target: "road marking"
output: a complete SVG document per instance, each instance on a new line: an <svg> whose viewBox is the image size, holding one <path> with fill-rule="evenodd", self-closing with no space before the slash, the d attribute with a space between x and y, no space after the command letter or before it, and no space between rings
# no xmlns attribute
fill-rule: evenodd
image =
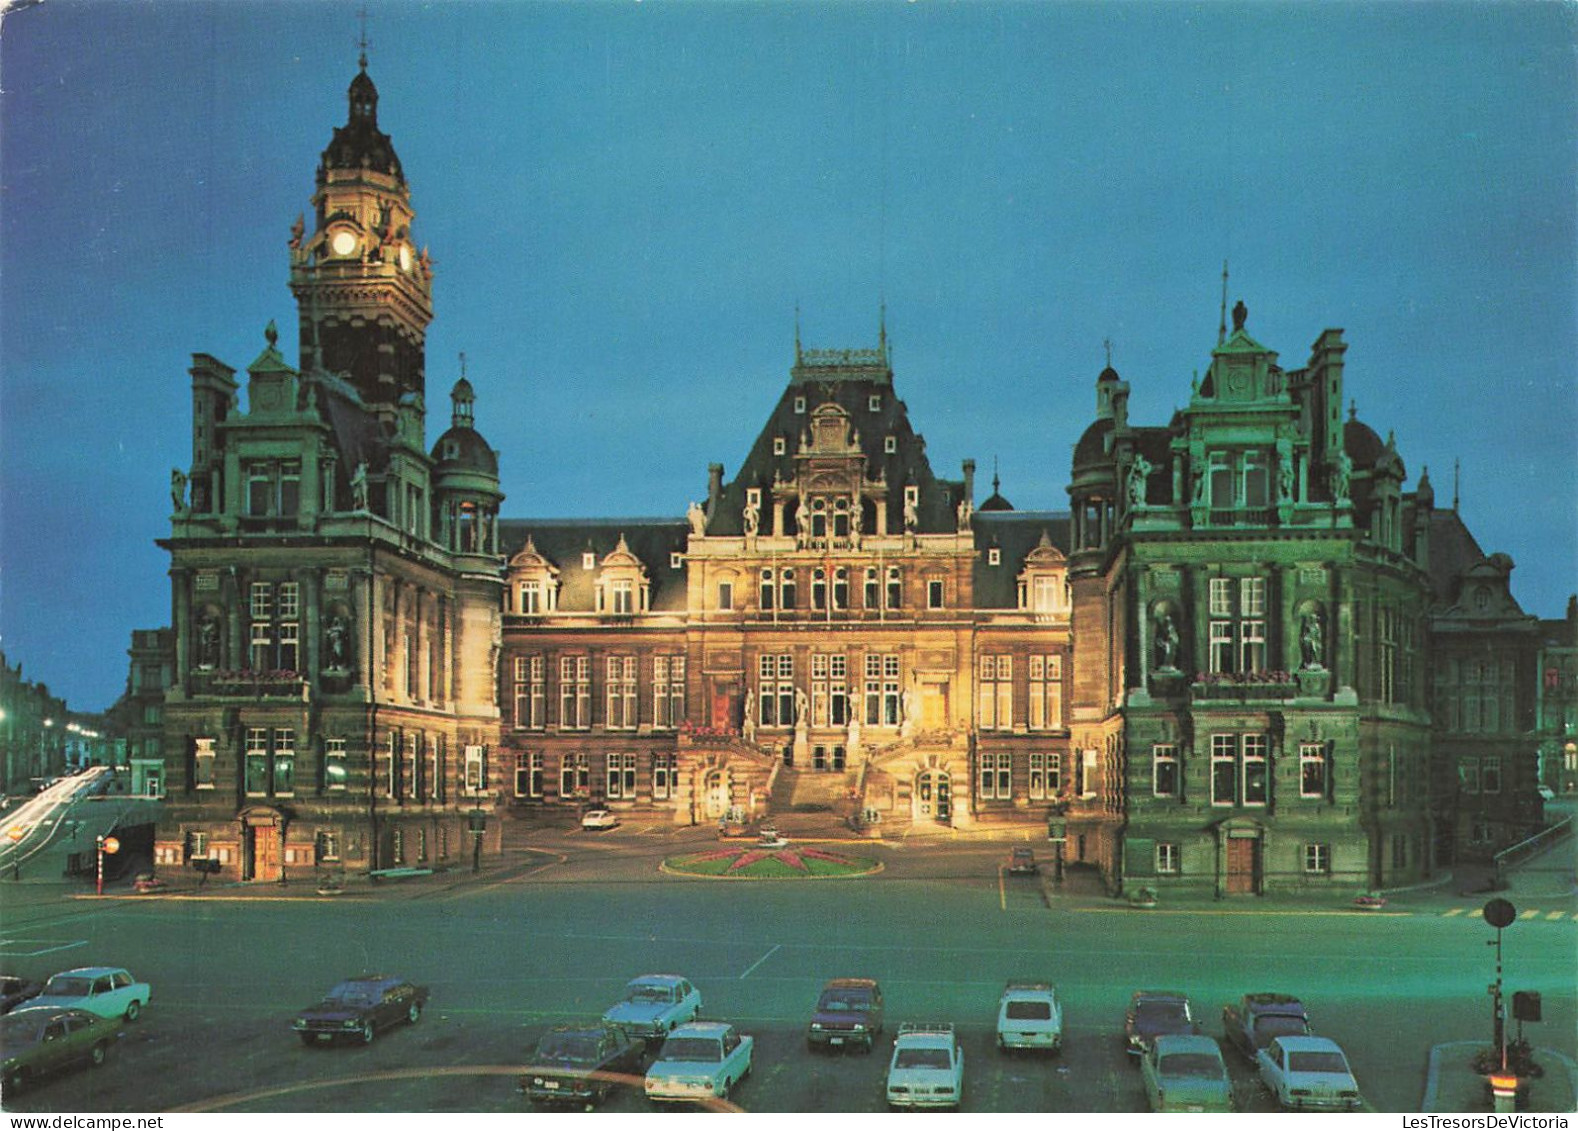
<svg viewBox="0 0 1578 1131"><path fill-rule="evenodd" d="M780 948L782 944L775 944L769 951L743 972L740 976L740 981L746 978L776 952Z"/></svg>
<svg viewBox="0 0 1578 1131"><path fill-rule="evenodd" d="M1464 909L1460 908L1454 908L1444 913L1444 917L1454 917L1463 913Z"/></svg>
<svg viewBox="0 0 1578 1131"><path fill-rule="evenodd" d="M1541 913L1537 910L1527 910L1518 917L1525 920L1537 917Z"/></svg>
<svg viewBox="0 0 1578 1131"><path fill-rule="evenodd" d="M1567 912L1559 910L1550 913L1546 915L1547 920L1556 920L1562 918Z"/></svg>
<svg viewBox="0 0 1578 1131"><path fill-rule="evenodd" d="M1005 871L1003 866L999 865L998 870L998 880L1000 900L1000 909L1006 913L1006 902Z"/></svg>
<svg viewBox="0 0 1578 1131"><path fill-rule="evenodd" d="M12 946L48 943L51 940L4 939L0 941L0 955L17 958L34 957L65 950L87 946L87 939L36 948L29 950L12 950Z"/></svg>

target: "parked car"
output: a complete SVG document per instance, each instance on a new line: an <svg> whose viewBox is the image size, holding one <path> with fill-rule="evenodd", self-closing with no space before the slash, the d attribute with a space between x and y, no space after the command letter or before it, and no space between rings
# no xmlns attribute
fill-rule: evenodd
<svg viewBox="0 0 1578 1131"><path fill-rule="evenodd" d="M1039 873L1039 866L1036 860L1033 849L1027 846L1017 846L1012 848L1005 863L1006 872L1011 875L1035 875Z"/></svg>
<svg viewBox="0 0 1578 1131"><path fill-rule="evenodd" d="M619 818L609 810L603 809L595 809L585 812L581 818L581 826L584 831L603 831L617 827L620 823Z"/></svg>
<svg viewBox="0 0 1578 1131"><path fill-rule="evenodd" d="M399 1023L416 1024L429 997L428 989L400 978L380 975L366 975L342 981L330 989L319 1003L299 1012L291 1024L304 1045L332 1043L340 1039L349 1039L366 1044L372 1043L377 1032Z"/></svg>
<svg viewBox="0 0 1578 1131"><path fill-rule="evenodd" d="M650 1044L666 1035L681 1024L695 1019L701 1007L701 993L686 979L677 975L651 974L637 977L628 983L622 999L603 1013L602 1022L623 1028L630 1036L644 1039Z"/></svg>
<svg viewBox="0 0 1578 1131"><path fill-rule="evenodd" d="M925 1024L903 1023L896 1035L886 1083L886 1099L890 1108L957 1108L963 1101L963 1053L952 1024Z"/></svg>
<svg viewBox="0 0 1578 1131"><path fill-rule="evenodd" d="M1234 1110L1233 1093L1221 1050L1215 1039L1206 1036L1189 1034L1160 1034L1145 1046L1141 1059L1141 1070L1151 1110L1157 1112L1229 1112Z"/></svg>
<svg viewBox="0 0 1578 1131"><path fill-rule="evenodd" d="M872 1050L876 1036L883 1031L884 1007L881 989L876 981L868 978L835 978L826 983L819 996L806 1033L807 1047L813 1051L844 1047L858 1047L868 1054Z"/></svg>
<svg viewBox="0 0 1578 1131"><path fill-rule="evenodd" d="M28 1007L19 1009L0 1018L0 1087L7 1098L48 1074L71 1065L86 1064L96 1067L104 1063L110 1048L119 1035L120 1019L101 1017L82 1009L50 1007Z"/></svg>
<svg viewBox="0 0 1578 1131"><path fill-rule="evenodd" d="M751 1070L754 1037L739 1033L734 1025L721 1022L700 1022L692 1021L679 1026L665 1038L657 1057L645 1074L644 1089L647 1099L658 1101L683 1101L727 1097L731 1089Z"/></svg>
<svg viewBox="0 0 1578 1131"><path fill-rule="evenodd" d="M528 1070L522 1078L520 1089L532 1102L583 1104L589 1109L621 1083L633 1080L639 1073L645 1050L642 1042L633 1039L621 1029L598 1023L585 1025L560 1025L549 1030L538 1042Z"/></svg>
<svg viewBox="0 0 1578 1131"><path fill-rule="evenodd" d="M49 978L40 994L29 1001L29 1006L62 1009L81 1009L104 1018L122 1017L129 1022L135 1021L152 996L149 984L135 981L126 969L113 967L84 967L58 973Z"/></svg>
<svg viewBox="0 0 1578 1131"><path fill-rule="evenodd" d="M1125 1016L1124 1027L1126 1050L1131 1056L1139 1057L1150 1043L1161 1035L1191 1035L1200 1033L1200 1028L1193 1018L1190 1000L1184 993L1173 991L1140 990L1133 994Z"/></svg>
<svg viewBox="0 0 1578 1131"><path fill-rule="evenodd" d="M19 976L11 975L0 975L0 1014L7 1014L29 1000L38 996L43 988L41 984Z"/></svg>
<svg viewBox="0 0 1578 1131"><path fill-rule="evenodd" d="M1359 1089L1343 1050L1333 1040L1312 1036L1278 1036L1257 1053L1256 1062L1261 1081L1274 1095L1280 1107L1285 1109L1354 1110L1362 1104Z"/></svg>
<svg viewBox="0 0 1578 1131"><path fill-rule="evenodd" d="M1062 1011L1054 986L1047 981L1009 981L999 999L996 1026L997 1045L1002 1050L1043 1050L1055 1053L1060 1050L1063 1033Z"/></svg>
<svg viewBox="0 0 1578 1131"><path fill-rule="evenodd" d="M1297 997L1278 993L1253 993L1244 995L1236 1005L1225 1006L1223 1010L1224 1042L1234 1047L1249 1061L1254 1062L1257 1052L1278 1036L1310 1035L1312 1031L1306 1009Z"/></svg>

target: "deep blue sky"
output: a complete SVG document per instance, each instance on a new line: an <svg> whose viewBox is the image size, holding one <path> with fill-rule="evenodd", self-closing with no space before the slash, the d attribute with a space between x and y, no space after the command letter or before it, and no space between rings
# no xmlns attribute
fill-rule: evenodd
<svg viewBox="0 0 1578 1131"><path fill-rule="evenodd" d="M1556 618L1578 582L1578 231L1574 7L1555 3L1226 4L369 3L370 70L438 272L428 357L429 442L448 424L448 393L465 350L482 432L501 453L507 517L681 515L717 460L733 475L788 377L797 301L807 348L874 347L884 298L898 386L940 475L975 457L984 498L996 458L1005 494L1021 509L1064 509L1071 447L1090 419L1107 337L1138 423L1164 424L1215 345L1224 257L1253 334L1297 368L1324 327L1347 331L1346 393L1382 437L1394 430L1412 485L1427 464L1440 506L1449 505L1460 457L1462 511L1485 550L1515 557L1514 591L1527 611ZM107 707L123 689L130 630L168 624L169 468L190 464L189 354L200 350L245 367L275 318L294 357L286 242L356 71L357 3L51 0L5 18L0 46L0 648L81 711Z"/></svg>

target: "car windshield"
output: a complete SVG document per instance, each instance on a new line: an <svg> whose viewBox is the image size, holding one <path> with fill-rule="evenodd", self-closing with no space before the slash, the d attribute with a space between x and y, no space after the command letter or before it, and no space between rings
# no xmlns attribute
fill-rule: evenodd
<svg viewBox="0 0 1578 1131"><path fill-rule="evenodd" d="M594 1038L577 1034L549 1034L542 1039L536 1054L537 1059L551 1061L585 1062L597 1060L598 1044Z"/></svg>
<svg viewBox="0 0 1578 1131"><path fill-rule="evenodd" d="M1135 1007L1136 1022L1152 1026L1169 1025L1186 1025L1190 1022L1187 1011L1182 1001L1154 1000L1141 1000Z"/></svg>
<svg viewBox="0 0 1578 1131"><path fill-rule="evenodd" d="M721 1059L719 1042L713 1038L679 1036L668 1038L663 1044L660 1059L667 1061L702 1062L716 1062Z"/></svg>
<svg viewBox="0 0 1578 1131"><path fill-rule="evenodd" d="M1018 1000L1008 1002L1005 1011L1006 1018L1012 1020L1050 1020L1052 1013L1050 1003L1045 1001L1033 1001Z"/></svg>
<svg viewBox="0 0 1578 1131"><path fill-rule="evenodd" d="M24 1013L14 1013L0 1018L0 1043L8 1049L14 1046L31 1043L38 1025L37 1015L31 1015Z"/></svg>
<svg viewBox="0 0 1578 1131"><path fill-rule="evenodd" d="M817 1009L821 1012L829 1012L868 1011L872 1005L870 994L866 991L842 990L825 992L818 1001Z"/></svg>
<svg viewBox="0 0 1578 1131"><path fill-rule="evenodd" d="M1206 1053L1176 1053L1161 1057L1158 1062L1158 1072L1164 1076L1187 1077L1204 1077L1217 1078L1221 1076L1223 1071L1219 1060Z"/></svg>
<svg viewBox="0 0 1578 1131"><path fill-rule="evenodd" d="M1307 1033L1307 1025L1304 1019L1295 1016L1270 1014L1263 1016L1256 1024L1257 1033L1267 1037L1286 1035L1301 1035Z"/></svg>
<svg viewBox="0 0 1578 1131"><path fill-rule="evenodd" d="M1307 1073L1348 1074L1348 1067L1342 1054L1335 1051L1292 1051L1288 1058L1289 1071Z"/></svg>
<svg viewBox="0 0 1578 1131"><path fill-rule="evenodd" d="M948 1050L931 1048L901 1048L896 1053L894 1067L900 1069L948 1069L951 1065L951 1059Z"/></svg>
<svg viewBox="0 0 1578 1131"><path fill-rule="evenodd" d="M376 1004L378 997L376 990L367 984L350 982L335 986L326 996L325 1002L329 1003L360 1007Z"/></svg>
<svg viewBox="0 0 1578 1131"><path fill-rule="evenodd" d="M89 994L92 983L90 979L84 977L68 976L57 976L51 978L47 984L43 996L81 997Z"/></svg>
<svg viewBox="0 0 1578 1131"><path fill-rule="evenodd" d="M673 1000L672 991L665 987L646 985L638 985L628 988L625 1000L630 1002L641 1003L667 1003Z"/></svg>

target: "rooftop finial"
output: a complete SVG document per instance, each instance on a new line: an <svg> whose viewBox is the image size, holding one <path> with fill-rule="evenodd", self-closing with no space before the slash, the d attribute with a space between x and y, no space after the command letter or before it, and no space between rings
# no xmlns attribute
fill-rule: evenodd
<svg viewBox="0 0 1578 1131"><path fill-rule="evenodd" d="M999 488L1000 484L998 472L998 457L994 455L993 495L999 494Z"/></svg>
<svg viewBox="0 0 1578 1131"><path fill-rule="evenodd" d="M360 33L358 42L359 50L359 67L365 73L367 66L367 49L370 43L367 37L367 22L369 14L364 3L358 13L358 17L360 24Z"/></svg>
<svg viewBox="0 0 1578 1131"><path fill-rule="evenodd" d="M1459 510L1460 467L1460 459L1454 458L1454 477L1453 500L1452 508L1455 513Z"/></svg>
<svg viewBox="0 0 1578 1131"><path fill-rule="evenodd" d="M466 354L464 350L459 352L460 371L460 375L463 380L466 376Z"/></svg>
<svg viewBox="0 0 1578 1131"><path fill-rule="evenodd" d="M1226 331L1227 305L1228 275L1228 260L1224 259L1222 278L1222 290L1218 345L1225 341Z"/></svg>
<svg viewBox="0 0 1578 1131"><path fill-rule="evenodd" d="M885 326L885 295L881 301L879 311L879 349L885 360L887 357L887 338Z"/></svg>
<svg viewBox="0 0 1578 1131"><path fill-rule="evenodd" d="M800 305L797 299L795 305L795 358L797 366L800 363L802 354L801 337L800 312Z"/></svg>
<svg viewBox="0 0 1578 1131"><path fill-rule="evenodd" d="M1106 361L1106 368L1110 369L1112 360L1112 341L1110 336L1103 339L1103 343Z"/></svg>

